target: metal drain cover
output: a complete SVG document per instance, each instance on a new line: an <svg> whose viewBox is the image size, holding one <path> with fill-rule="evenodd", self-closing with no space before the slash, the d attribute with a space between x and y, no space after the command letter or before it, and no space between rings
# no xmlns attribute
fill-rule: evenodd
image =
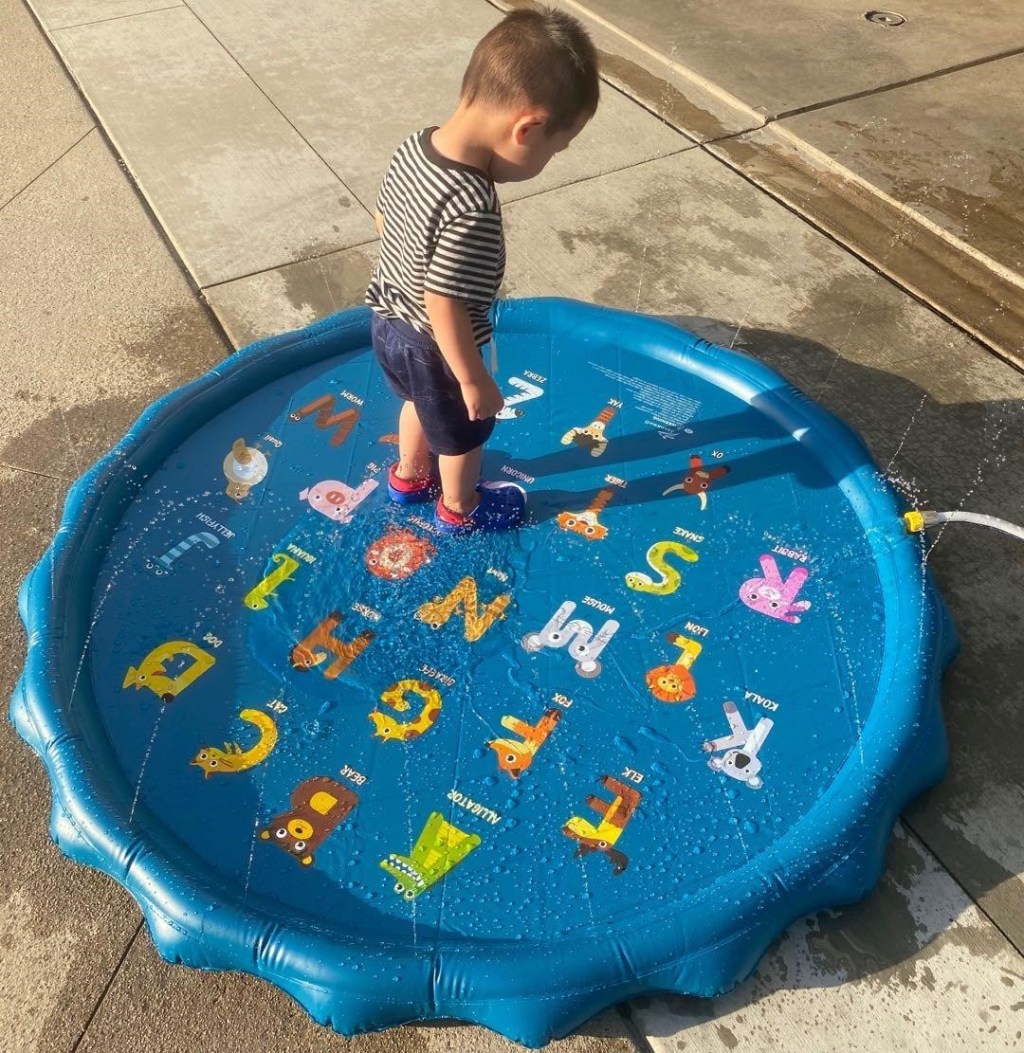
<svg viewBox="0 0 1024 1053"><path fill-rule="evenodd" d="M895 12L885 11L873 11L866 12L864 17L870 22L881 25L892 27L903 25L906 21L905 17Z"/></svg>

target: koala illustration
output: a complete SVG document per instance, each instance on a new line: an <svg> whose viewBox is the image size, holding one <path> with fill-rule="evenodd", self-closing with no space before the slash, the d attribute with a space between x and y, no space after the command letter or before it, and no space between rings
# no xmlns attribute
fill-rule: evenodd
<svg viewBox="0 0 1024 1053"><path fill-rule="evenodd" d="M730 734L716 739L704 741L702 749L709 754L725 751L721 757L712 756L708 761L708 766L713 770L722 772L755 790L763 786L761 775L762 763L758 755L774 724L770 718L761 718L752 730L747 728L733 701L727 701L722 705L730 728Z"/></svg>
<svg viewBox="0 0 1024 1053"><path fill-rule="evenodd" d="M259 832L262 840L271 840L306 867L314 862L313 852L358 804L359 798L353 791L325 776L315 776L302 781L291 794L292 809L271 819L268 825Z"/></svg>

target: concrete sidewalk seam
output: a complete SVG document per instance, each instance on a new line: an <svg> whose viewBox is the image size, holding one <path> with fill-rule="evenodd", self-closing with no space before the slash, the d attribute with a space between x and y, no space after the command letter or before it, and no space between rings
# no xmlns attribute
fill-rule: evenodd
<svg viewBox="0 0 1024 1053"><path fill-rule="evenodd" d="M766 123L773 123L792 117L824 109L847 102L882 94L900 88L934 80L955 73L989 64L1024 54L1024 46L1008 50L961 63L876 87L784 111L770 117Z"/></svg>
<svg viewBox="0 0 1024 1053"><path fill-rule="evenodd" d="M68 1053L76 1053L87 1034L90 1026L112 986L117 975L124 964L130 951L143 927L144 922L141 918L138 925L126 944L123 952L113 970L83 1026L81 1031L71 1047Z"/></svg>
<svg viewBox="0 0 1024 1053"><path fill-rule="evenodd" d="M51 170L65 157L85 140L91 134L97 130L98 125L94 124L77 140L65 149L59 156L55 158L41 171L11 197L0 204L0 213L4 210ZM95 112L90 108L90 111L95 118Z"/></svg>
<svg viewBox="0 0 1024 1053"><path fill-rule="evenodd" d="M920 212L898 200L780 124L774 121L770 123L772 132L787 140L792 147L803 156L829 170L845 182L856 185L893 209L905 214L908 220L924 228L1007 281L1024 289L1024 276L1018 274L932 221Z"/></svg>
<svg viewBox="0 0 1024 1053"><path fill-rule="evenodd" d="M44 25L32 6L30 0L26 0L25 6L31 10L36 17L42 32L48 36L51 32L55 32L128 19L142 15L150 14L173 9L183 6L182 3L171 4L165 7L148 9L143 11L128 12L124 14L95 19L58 26L50 27Z"/></svg>
<svg viewBox="0 0 1024 1053"><path fill-rule="evenodd" d="M634 1019L631 1009L633 998L624 1002L619 1003L613 1007L618 1014L628 1035L640 1053L654 1053L653 1047L644 1033L640 1024Z"/></svg>
<svg viewBox="0 0 1024 1053"><path fill-rule="evenodd" d="M585 176L559 184L557 188L545 188L521 196L512 201L502 204L503 210L512 210L519 204L547 194L573 187L589 182L630 171L699 149L702 144L697 143L687 139L687 145L678 150L652 157L645 158L624 166L596 174Z"/></svg>
<svg viewBox="0 0 1024 1053"><path fill-rule="evenodd" d="M23 473L61 483L66 483L71 481L71 477L64 477L33 469L11 464L0 460L0 469L6 469L11 471Z"/></svg>
<svg viewBox="0 0 1024 1053"><path fill-rule="evenodd" d="M234 283L282 270L288 267L309 263L313 263L361 248L365 248L379 243L379 238L374 237L361 242L338 249L332 249L325 252L303 257L289 262L272 265L203 286L196 286L197 290L203 293L223 288Z"/></svg>
<svg viewBox="0 0 1024 1053"><path fill-rule="evenodd" d="M937 861L949 878L963 893L979 912L1007 942L1024 962L1024 945L1018 945L1013 938L992 916L981 903L950 869L938 853L905 816L901 815L900 820L913 835L918 839Z"/></svg>

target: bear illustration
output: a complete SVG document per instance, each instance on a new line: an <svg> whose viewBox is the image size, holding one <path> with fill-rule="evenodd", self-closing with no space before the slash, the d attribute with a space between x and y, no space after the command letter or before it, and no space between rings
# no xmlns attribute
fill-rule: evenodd
<svg viewBox="0 0 1024 1053"><path fill-rule="evenodd" d="M292 793L290 810L270 820L269 824L259 832L262 840L271 840L307 867L314 862L313 852L326 838L355 808L359 799L356 793L327 776L315 776L302 781Z"/></svg>

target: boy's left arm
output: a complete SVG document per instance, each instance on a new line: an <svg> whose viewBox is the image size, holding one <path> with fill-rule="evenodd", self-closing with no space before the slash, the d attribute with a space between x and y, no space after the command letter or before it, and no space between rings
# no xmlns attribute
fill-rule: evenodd
<svg viewBox="0 0 1024 1053"><path fill-rule="evenodd" d="M375 212L374 217L375 224L379 237L383 237L384 227L384 217L378 208Z"/></svg>

